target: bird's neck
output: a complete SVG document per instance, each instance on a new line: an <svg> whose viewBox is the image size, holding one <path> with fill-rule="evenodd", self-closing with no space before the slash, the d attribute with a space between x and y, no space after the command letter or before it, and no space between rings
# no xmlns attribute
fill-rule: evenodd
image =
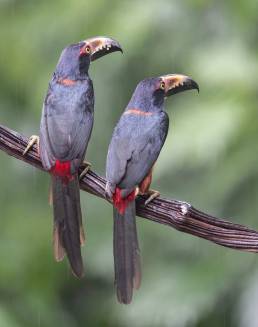
<svg viewBox="0 0 258 327"><path fill-rule="evenodd" d="M59 81L65 81L64 83L72 84L74 82L81 80L88 80L90 79L88 74L84 74L70 73L60 73L56 71L53 76L53 79Z"/></svg>
<svg viewBox="0 0 258 327"><path fill-rule="evenodd" d="M164 98L163 94L150 92L148 90L136 88L136 89L131 98L128 104L127 109L136 108L144 112L149 112L153 113L162 111L164 108Z"/></svg>
<svg viewBox="0 0 258 327"><path fill-rule="evenodd" d="M155 98L141 98L136 101L133 99L129 102L127 107L126 110L137 109L145 113L152 113L161 112L164 108L164 102L157 102L156 103Z"/></svg>
<svg viewBox="0 0 258 327"><path fill-rule="evenodd" d="M55 71L55 75L59 78L74 80L83 80L89 78L88 74L89 64L88 58L86 58L82 57L77 60L72 60L68 63L65 61L59 61Z"/></svg>

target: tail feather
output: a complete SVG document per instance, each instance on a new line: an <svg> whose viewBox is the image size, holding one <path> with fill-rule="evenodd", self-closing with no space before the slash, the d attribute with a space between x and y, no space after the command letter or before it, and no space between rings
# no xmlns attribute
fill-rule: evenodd
<svg viewBox="0 0 258 327"><path fill-rule="evenodd" d="M59 234L58 225L57 227L54 223L53 236L53 240L54 256L56 261L58 261L58 262L63 260L65 255L65 250L62 244L61 240L59 236Z"/></svg>
<svg viewBox="0 0 258 327"><path fill-rule="evenodd" d="M141 281L141 276L140 253L138 243L136 226L135 209L135 200L128 202L128 203L123 213L120 213L118 209L114 206L114 254L115 276L115 283L117 291L117 298L120 303L128 304L132 301L133 289L139 289Z"/></svg>
<svg viewBox="0 0 258 327"><path fill-rule="evenodd" d="M58 262L63 259L65 253L66 253L73 272L79 278L83 276L83 266L81 252L81 243L84 242L84 236L82 224L82 220L80 202L79 186L78 177L76 176L68 181L64 181L63 177L56 176L52 176L53 207L54 211L54 252L55 258Z"/></svg>

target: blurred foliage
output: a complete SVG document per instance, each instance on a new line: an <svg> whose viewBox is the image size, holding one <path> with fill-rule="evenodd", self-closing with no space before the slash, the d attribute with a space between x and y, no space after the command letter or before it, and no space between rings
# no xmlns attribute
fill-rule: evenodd
<svg viewBox="0 0 258 327"><path fill-rule="evenodd" d="M124 56L116 53L91 64L90 74L94 82L96 99L96 120L87 158L99 173L104 174L106 152L114 125L127 103L138 81L146 77L176 72L192 76L200 85L201 95L191 92L178 95L168 100L166 106L171 122L169 135L156 167L153 186L167 196L191 202L194 206L218 216L231 217L232 221L258 229L258 88L258 31L257 0L213 1L205 0L113 1L23 0L0 0L0 122L29 136L38 131L42 104L48 83L62 48L68 44L96 35L107 35L116 38L124 47ZM87 194L81 194L88 244L83 248L86 276L81 282L71 276L67 263L55 264L52 254L52 209L47 205L49 181L46 175L0 152L1 167L0 176L1 185L0 274L0 326L61 326L65 327L92 326L131 326L214 327L221 326L252 327L258 325L258 272L257 255L230 250L156 224L138 219L139 236L142 250L143 280L141 290L135 293L133 303L129 306L118 305L113 286L112 231L112 208L103 201Z"/></svg>

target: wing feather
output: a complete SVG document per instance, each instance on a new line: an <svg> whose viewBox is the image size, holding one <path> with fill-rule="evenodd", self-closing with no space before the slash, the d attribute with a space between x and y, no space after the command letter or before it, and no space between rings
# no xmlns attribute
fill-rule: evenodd
<svg viewBox="0 0 258 327"><path fill-rule="evenodd" d="M106 170L107 180L113 185L118 185L119 187L127 189L132 188L139 184L146 176L157 159L166 138L168 130L169 122L168 116L165 112L161 112L148 116L123 115L117 125L114 131L109 148L107 159L107 165Z"/></svg>
<svg viewBox="0 0 258 327"><path fill-rule="evenodd" d="M65 161L79 159L77 165L81 163L86 151L87 145L91 135L93 123L93 117L94 97L92 84L91 81L87 88L81 83L78 85L71 87L74 89L69 88L69 93L66 86L56 84L50 88L44 103L41 121L40 132L40 151L44 167L49 170L53 165L56 159Z"/></svg>

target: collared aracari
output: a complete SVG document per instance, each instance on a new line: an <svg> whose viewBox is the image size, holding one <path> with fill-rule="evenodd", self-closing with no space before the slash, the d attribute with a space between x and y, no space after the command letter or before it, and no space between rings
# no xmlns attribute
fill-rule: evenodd
<svg viewBox="0 0 258 327"><path fill-rule="evenodd" d="M106 194L113 202L114 230L114 237L113 244L114 258L115 282L118 301L122 303L127 304L131 302L133 293L133 289L138 289L141 282L140 254L137 235L135 213L135 199L138 194L144 194L148 193L152 178L152 171L166 138L169 125L169 120L168 116L164 110L164 99L169 96L186 90L195 89L199 90L198 84L187 76L176 74L171 74L155 78L149 78L144 80L139 83L134 92L131 99L114 130L108 151L106 167L106 176L107 180L106 189Z"/></svg>
<svg viewBox="0 0 258 327"><path fill-rule="evenodd" d="M49 85L43 108L40 127L40 139L39 151L43 166L52 176L52 196L54 216L54 229L53 233L54 255L56 260L61 261L67 255L73 274L79 278L83 276L83 265L80 247L85 241L82 223L79 188L78 170L83 161L93 126L94 106L94 94L93 85L88 73L90 62L114 51L122 51L121 47L116 40L106 37L94 37L69 46L63 50ZM26 153L38 137L32 136L24 154Z"/></svg>

